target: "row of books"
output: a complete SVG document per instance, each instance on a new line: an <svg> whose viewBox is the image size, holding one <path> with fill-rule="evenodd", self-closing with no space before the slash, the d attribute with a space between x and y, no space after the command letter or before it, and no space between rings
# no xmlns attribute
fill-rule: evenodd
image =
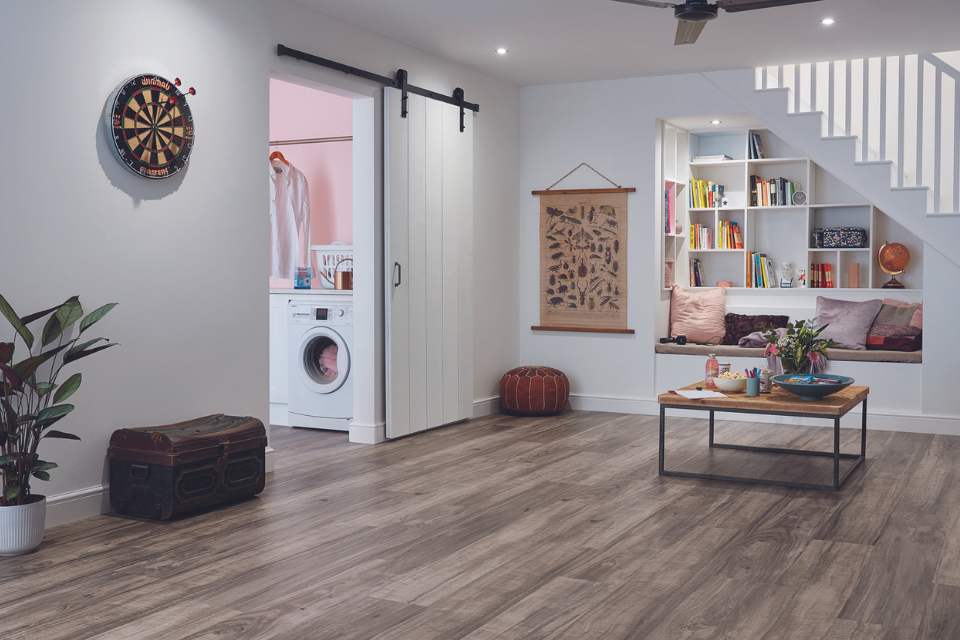
<svg viewBox="0 0 960 640"><path fill-rule="evenodd" d="M707 249L714 248L713 239L713 231L709 226L698 224L690 224L690 233L689 248L693 250Z"/></svg>
<svg viewBox="0 0 960 640"><path fill-rule="evenodd" d="M833 266L829 263L812 263L810 266L809 285L812 288L835 288L835 283L833 273Z"/></svg>
<svg viewBox="0 0 960 640"><path fill-rule="evenodd" d="M766 254L757 252L750 252L747 257L746 267L747 277L747 286L751 288L774 288L778 287L775 270L772 259L768 258Z"/></svg>
<svg viewBox="0 0 960 640"><path fill-rule="evenodd" d="M794 194L801 189L797 184L783 177L766 179L759 176L750 176L750 206L784 206L792 204Z"/></svg>
<svg viewBox="0 0 960 640"><path fill-rule="evenodd" d="M690 184L690 189L689 206L692 208L714 208L722 206L724 195L724 185L715 183L711 181L693 178Z"/></svg>
<svg viewBox="0 0 960 640"><path fill-rule="evenodd" d="M749 159L753 160L764 159L762 142L759 134L752 131L749 135Z"/></svg>
<svg viewBox="0 0 960 640"><path fill-rule="evenodd" d="M721 220L717 240L716 248L721 249L744 249L743 236L739 224L734 221Z"/></svg>
<svg viewBox="0 0 960 640"><path fill-rule="evenodd" d="M672 186L664 189L664 232L671 235L680 233L677 227L676 202L676 188Z"/></svg>
<svg viewBox="0 0 960 640"><path fill-rule="evenodd" d="M690 287L699 287L703 286L702 262L698 259L694 259L692 262L690 272Z"/></svg>

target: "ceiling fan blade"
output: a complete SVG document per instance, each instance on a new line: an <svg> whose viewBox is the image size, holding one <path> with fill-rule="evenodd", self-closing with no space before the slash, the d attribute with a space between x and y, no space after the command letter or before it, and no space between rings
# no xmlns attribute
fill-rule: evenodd
<svg viewBox="0 0 960 640"><path fill-rule="evenodd" d="M658 8L673 8L677 6L675 3L671 3L654 0L612 0L614 1L628 4Z"/></svg>
<svg viewBox="0 0 960 640"><path fill-rule="evenodd" d="M675 39L675 45L681 45L692 44L696 42L706 25L706 21L698 21L678 20L678 24Z"/></svg>
<svg viewBox="0 0 960 640"><path fill-rule="evenodd" d="M716 5L728 12L739 12L778 7L805 3L818 2L821 0L718 0Z"/></svg>

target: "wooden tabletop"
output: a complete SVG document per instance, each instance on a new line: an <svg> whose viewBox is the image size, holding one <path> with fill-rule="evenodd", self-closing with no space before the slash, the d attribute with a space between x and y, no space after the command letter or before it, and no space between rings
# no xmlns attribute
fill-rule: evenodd
<svg viewBox="0 0 960 640"><path fill-rule="evenodd" d="M659 395L658 400L659 404L666 407L727 411L742 411L758 413L792 413L816 416L833 417L842 416L861 403L869 395L869 387L852 385L821 400L813 401L803 400L773 384L771 393L749 398L745 393L725 392L726 398L687 399L672 391ZM703 386L702 383L695 383L682 388L693 389Z"/></svg>

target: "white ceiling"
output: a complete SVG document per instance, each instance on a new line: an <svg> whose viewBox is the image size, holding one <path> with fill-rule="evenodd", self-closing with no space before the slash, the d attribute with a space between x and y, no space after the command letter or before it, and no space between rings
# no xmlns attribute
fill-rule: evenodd
<svg viewBox="0 0 960 640"><path fill-rule="evenodd" d="M911 52L929 52L960 49L960 0L834 0L733 14L724 14L707 26L697 44L674 48L675 21L671 10L627 5L607 0L300 0L335 18L523 85L755 66L761 64ZM823 28L818 21L827 14L836 18L836 26ZM508 56L496 56L494 49L500 45L510 48Z"/></svg>

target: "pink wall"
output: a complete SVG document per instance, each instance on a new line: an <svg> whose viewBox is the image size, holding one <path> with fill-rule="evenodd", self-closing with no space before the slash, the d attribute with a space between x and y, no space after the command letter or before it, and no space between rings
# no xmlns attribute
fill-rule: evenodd
<svg viewBox="0 0 960 640"><path fill-rule="evenodd" d="M271 151L277 150L306 176L309 185L311 218L311 244L330 244L336 241L352 245L352 145L349 141L317 144L271 147ZM352 135L352 99L278 80L270 79L270 97L269 132L270 140L282 140Z"/></svg>

